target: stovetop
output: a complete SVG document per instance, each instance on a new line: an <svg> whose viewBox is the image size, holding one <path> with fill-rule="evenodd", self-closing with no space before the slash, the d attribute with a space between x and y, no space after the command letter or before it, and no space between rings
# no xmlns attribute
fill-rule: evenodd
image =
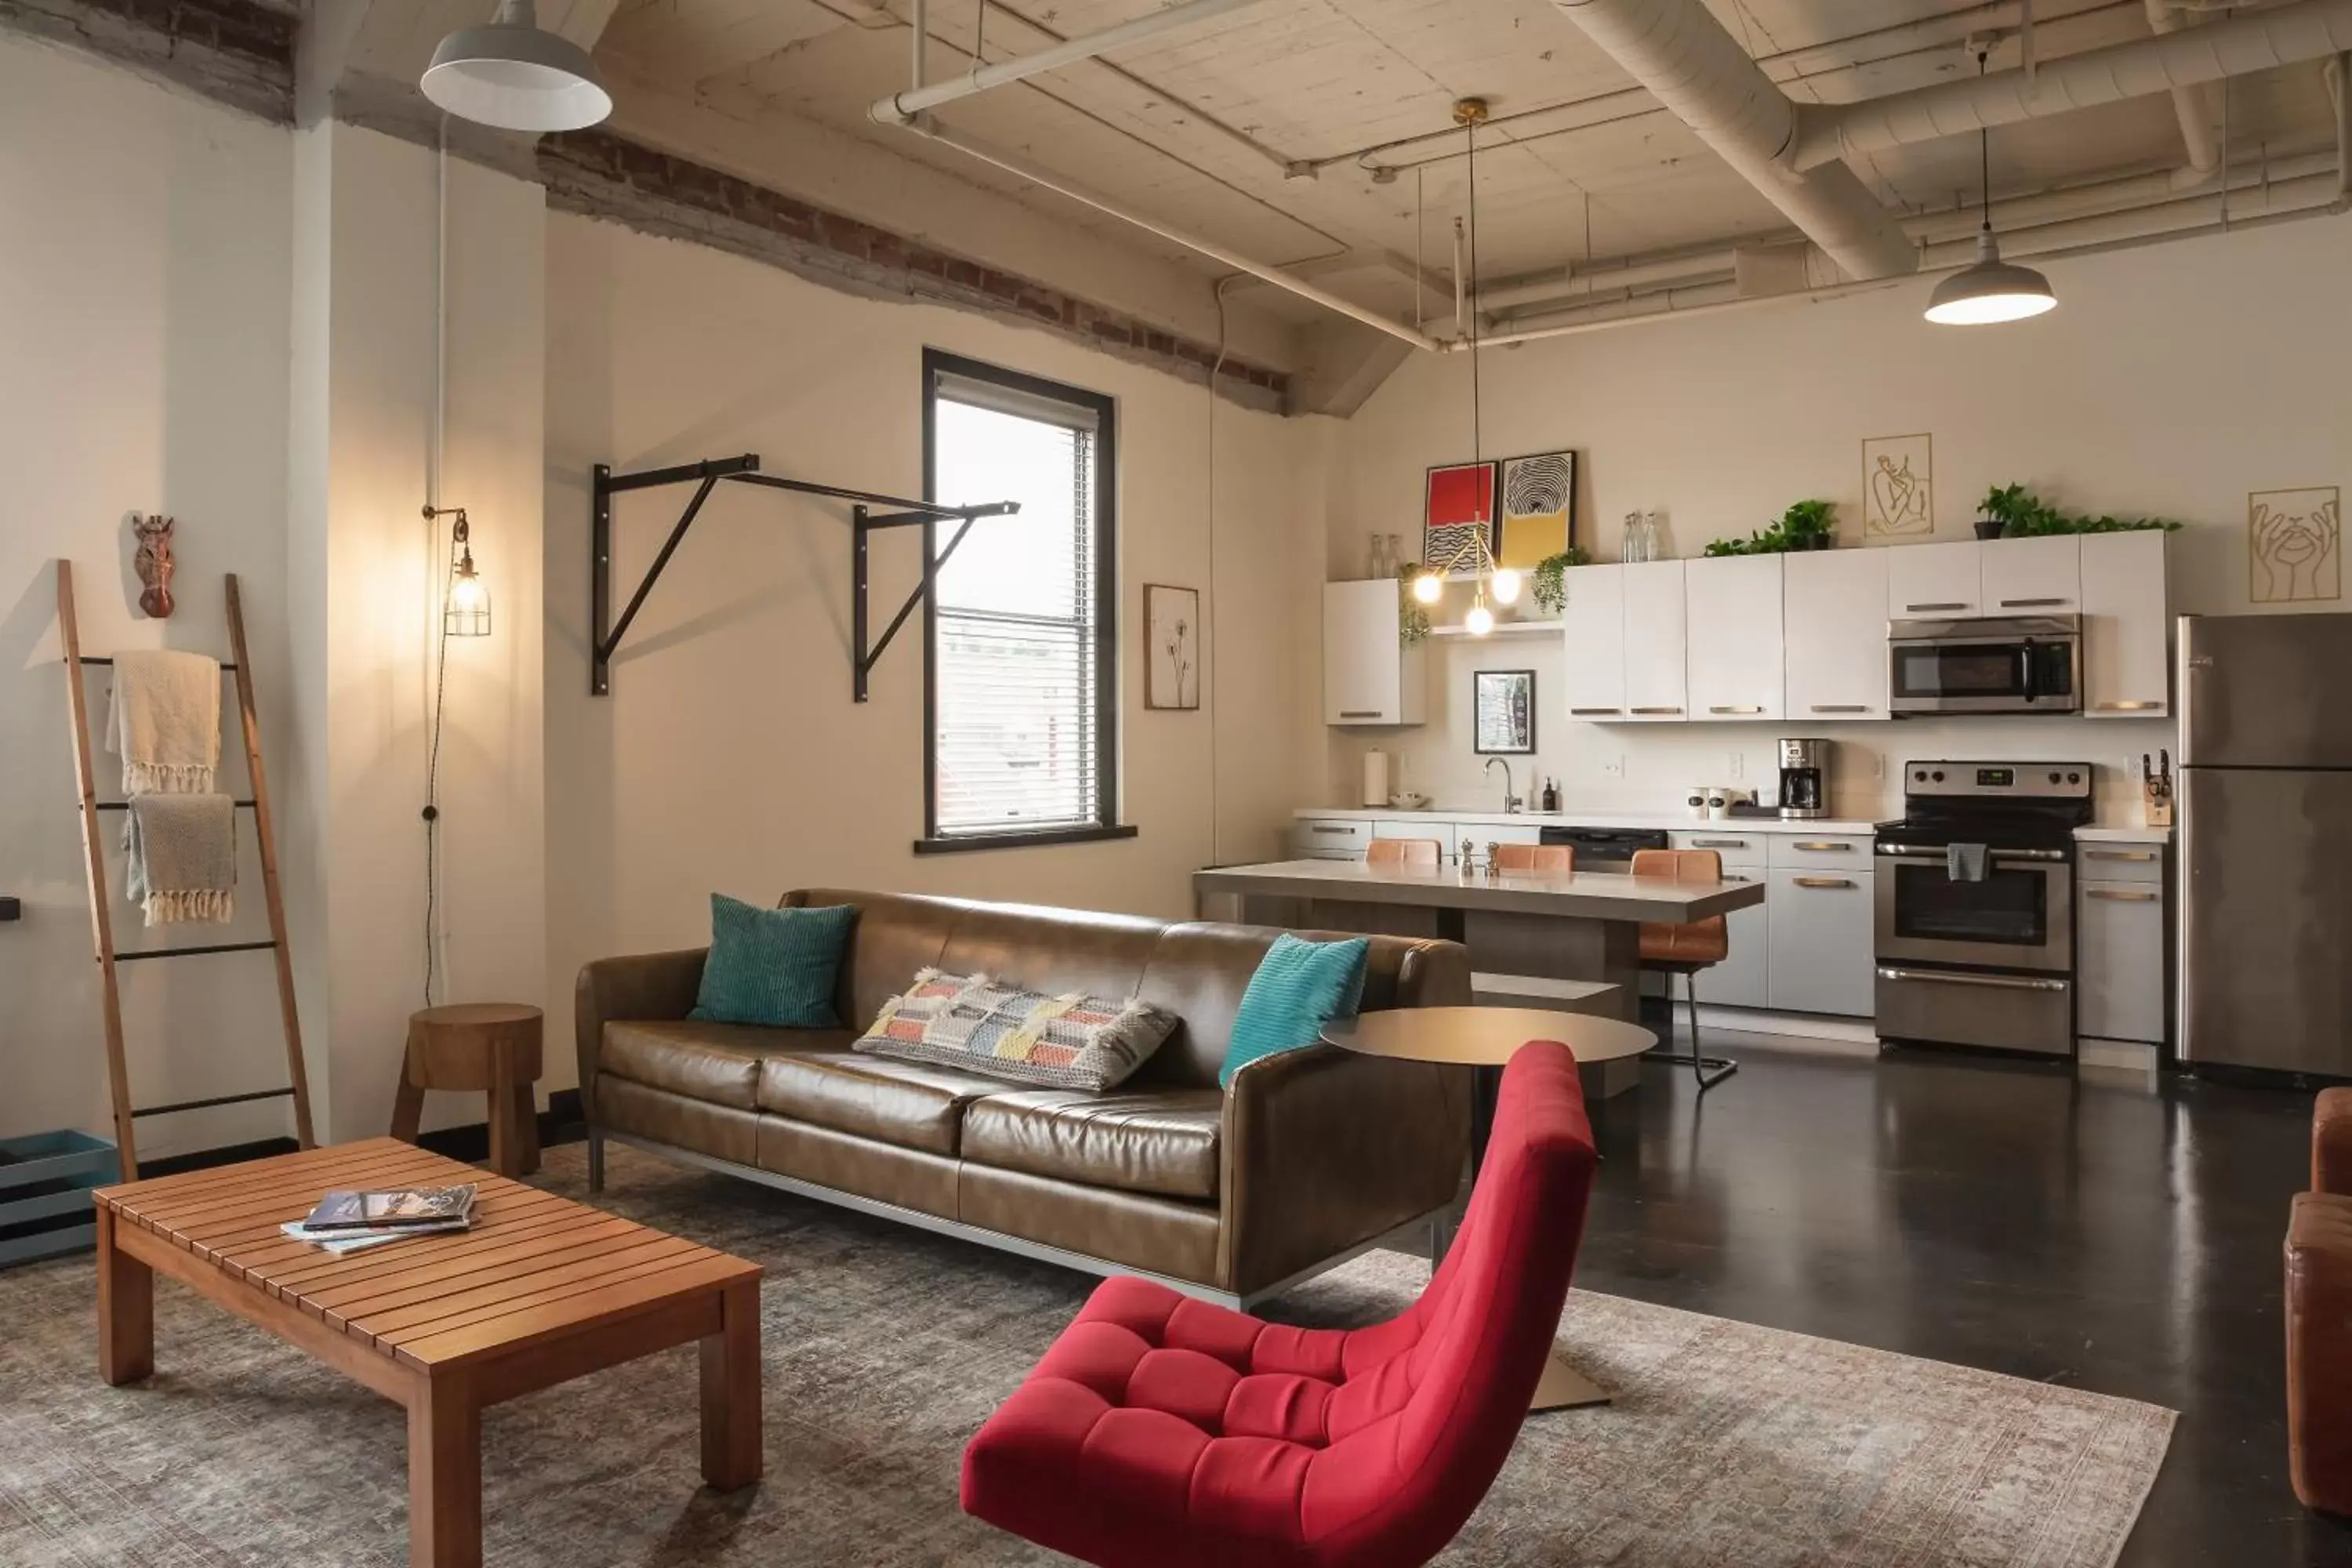
<svg viewBox="0 0 2352 1568"><path fill-rule="evenodd" d="M2093 821L2094 765L2079 762L1963 762L1933 760L1908 762L1904 768L1906 814L1902 818L1876 825L1878 842L1896 847L1939 847L1957 842L1982 843L1996 847L2063 850L2071 854L2074 830Z"/></svg>

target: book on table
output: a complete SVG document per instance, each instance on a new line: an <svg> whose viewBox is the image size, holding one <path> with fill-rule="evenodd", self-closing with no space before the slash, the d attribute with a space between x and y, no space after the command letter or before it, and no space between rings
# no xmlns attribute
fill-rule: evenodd
<svg viewBox="0 0 2352 1568"><path fill-rule="evenodd" d="M302 1223L305 1231L321 1233L340 1231L396 1229L415 1227L445 1228L468 1222L476 1194L473 1184L442 1187L422 1187L377 1191L341 1190L327 1192Z"/></svg>

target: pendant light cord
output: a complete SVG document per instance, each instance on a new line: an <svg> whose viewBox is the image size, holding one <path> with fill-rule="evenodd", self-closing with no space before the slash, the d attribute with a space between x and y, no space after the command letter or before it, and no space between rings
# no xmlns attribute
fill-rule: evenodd
<svg viewBox="0 0 2352 1568"><path fill-rule="evenodd" d="M457 564L457 545L455 528L449 530L448 559L441 570L432 636L435 640L425 801L422 815L425 830L425 967L423 994L425 1007L434 1005L439 937L439 865L437 768L442 736L448 631L448 596ZM436 247L435 285L435 342L433 423L428 479L428 510L440 508L445 437L446 334L447 113L441 115L436 166ZM436 529L446 526L436 517L430 524Z"/></svg>
<svg viewBox="0 0 2352 1568"><path fill-rule="evenodd" d="M1992 233L1990 216L1989 127L1980 126L1979 135L1980 152L1980 179L1981 232L1989 237ZM1989 50L1980 48L1979 58L1980 80L1986 74Z"/></svg>
<svg viewBox="0 0 2352 1568"><path fill-rule="evenodd" d="M1476 286L1477 269L1477 232L1475 194L1475 119L1465 121L1467 143L1467 275L1465 295L1472 376L1474 463L1483 460L1481 414L1481 385L1478 321L1479 313Z"/></svg>

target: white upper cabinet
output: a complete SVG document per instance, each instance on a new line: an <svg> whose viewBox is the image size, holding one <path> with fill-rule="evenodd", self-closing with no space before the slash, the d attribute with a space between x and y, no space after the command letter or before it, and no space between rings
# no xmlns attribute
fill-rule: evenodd
<svg viewBox="0 0 2352 1568"><path fill-rule="evenodd" d="M1945 619L1982 615L1981 547L1974 542L1888 547L1888 591L1885 612L1890 619Z"/></svg>
<svg viewBox="0 0 2352 1568"><path fill-rule="evenodd" d="M2092 717L2150 717L2168 714L2170 665L2166 569L2166 534L2158 530L2081 536L2080 544L2082 612L2084 618L2084 713Z"/></svg>
<svg viewBox="0 0 2352 1568"><path fill-rule="evenodd" d="M1785 717L1790 719L1871 720L1889 718L1889 662L1886 635L1889 559L1904 552L1885 547L1794 552L1783 558L1785 645Z"/></svg>
<svg viewBox="0 0 2352 1568"><path fill-rule="evenodd" d="M1685 563L1677 559L1622 566L1623 621L1623 687L1627 719L1645 722L1679 722L1686 718Z"/></svg>
<svg viewBox="0 0 2352 1568"><path fill-rule="evenodd" d="M1990 616L2056 616L2078 613L2082 606L2081 542L2078 536L2062 535L1986 542L1979 545L1983 615Z"/></svg>
<svg viewBox="0 0 2352 1568"><path fill-rule="evenodd" d="M1696 721L1780 719L1783 706L1783 555L1759 555L1691 559L1684 562L1686 613L1686 686L1689 717Z"/></svg>
<svg viewBox="0 0 2352 1568"><path fill-rule="evenodd" d="M1424 722L1427 680L1422 647L1405 645L1400 637L1398 584L1387 579L1326 583L1323 621L1326 722L1334 725L1406 725Z"/></svg>
<svg viewBox="0 0 2352 1568"><path fill-rule="evenodd" d="M1623 719L1626 698L1624 593L1625 566L1595 564L1566 570L1562 577L1566 599L1563 610L1563 689L1569 718L1585 721L1614 721Z"/></svg>

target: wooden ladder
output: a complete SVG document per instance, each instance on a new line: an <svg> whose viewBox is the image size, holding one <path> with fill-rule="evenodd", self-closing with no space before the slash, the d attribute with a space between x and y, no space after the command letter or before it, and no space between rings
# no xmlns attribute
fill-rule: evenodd
<svg viewBox="0 0 2352 1568"><path fill-rule="evenodd" d="M80 649L70 562L56 562L58 619L67 680L80 821L95 951L102 979L102 1009L113 1123L121 1180L138 1179L134 1123L138 1119L248 1101L291 1097L299 1148L312 1148L315 1142L280 882L237 579L233 573L226 576L226 614L233 657L221 667L234 676L252 797L235 803L253 814L271 940L118 952L114 944L100 813L129 809L125 802L101 802L96 797L84 668L113 665L112 658L85 656ZM289 1078L289 1087L134 1109L129 1083L117 968L121 963L266 950L273 952Z"/></svg>

